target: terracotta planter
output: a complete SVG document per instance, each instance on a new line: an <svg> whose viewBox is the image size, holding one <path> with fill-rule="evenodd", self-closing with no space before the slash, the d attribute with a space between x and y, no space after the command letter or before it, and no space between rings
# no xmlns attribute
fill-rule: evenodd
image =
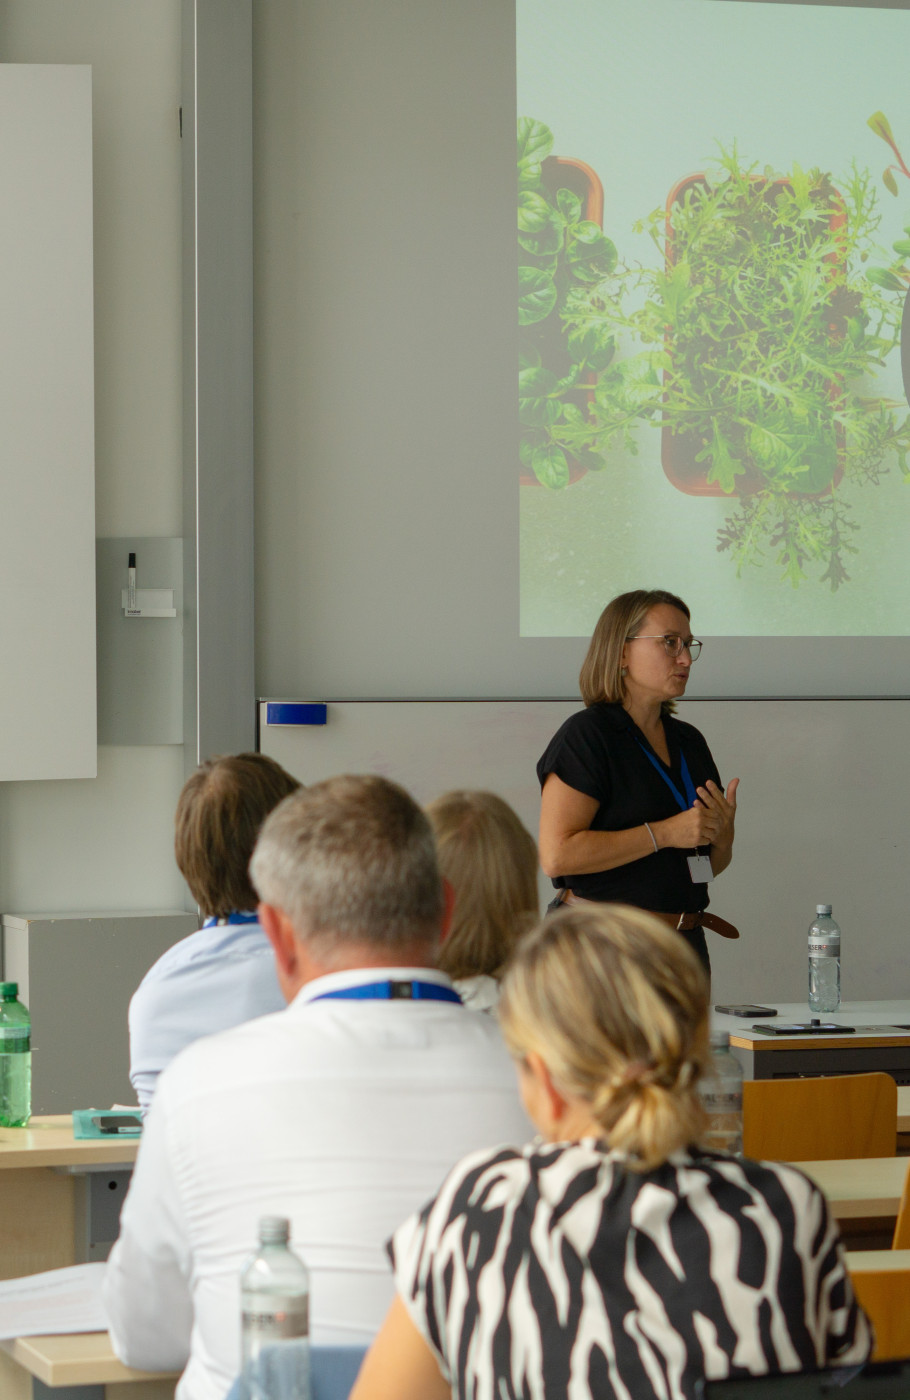
<svg viewBox="0 0 910 1400"><path fill-rule="evenodd" d="M709 465L695 459L705 446L705 438L700 434L675 432L666 424L662 427L661 448L662 467L669 481L681 492L695 496L730 498L755 494L766 487L759 473L751 471L737 477L736 490L726 493L718 483L707 481ZM672 215L674 205L681 203L687 191L697 186L708 187L709 181L703 173L697 173L680 179L672 188L666 201L666 265L668 269L674 265L676 254ZM806 499L817 499L829 494L843 477L845 448L843 429L838 423L835 427L836 465L832 483L819 493L791 493ZM830 215L830 228L835 231L845 225L846 214L841 206ZM843 389L840 380L831 382L830 393L831 401L836 403ZM835 267L843 259L832 253L827 259ZM671 356L673 352L672 338L667 334L666 347ZM789 186L788 180L776 179L771 186ZM758 175L752 180L763 186L766 182Z"/></svg>
<svg viewBox="0 0 910 1400"><path fill-rule="evenodd" d="M604 199L602 183L593 168L580 160L551 156L542 161L542 180L553 195L559 188L566 188L583 200L584 219L596 223L602 230ZM558 369L563 358L567 370L569 363L562 324L557 321L547 327L548 340L543 357L548 368ZM587 469L568 453L569 485L585 476ZM585 407L594 402L593 388L587 392L580 388L574 396L579 405ZM528 472L519 462L520 484L537 486L541 484L533 474ZM596 384L596 374L592 373L586 376L586 382L592 385Z"/></svg>

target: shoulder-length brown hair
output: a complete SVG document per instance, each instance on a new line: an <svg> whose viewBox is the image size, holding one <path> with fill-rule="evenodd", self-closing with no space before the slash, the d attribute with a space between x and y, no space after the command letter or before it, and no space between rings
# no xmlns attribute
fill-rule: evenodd
<svg viewBox="0 0 910 1400"><path fill-rule="evenodd" d="M489 791L455 790L436 799L425 808L435 835L441 873L454 889L455 903L450 930L438 953L437 966L455 980L486 974L498 978L518 939L539 915L537 879L538 863L536 844L516 813L504 800Z"/></svg>
<svg viewBox="0 0 910 1400"><path fill-rule="evenodd" d="M664 590L634 590L617 596L604 608L595 627L579 677L581 696L586 707L597 703L622 703L626 695L622 674L622 652L626 641L636 634L651 609L663 604L676 608L690 619L690 610L682 599ZM661 706L664 713L673 713L673 703L668 701Z"/></svg>
<svg viewBox="0 0 910 1400"><path fill-rule="evenodd" d="M249 752L236 755L217 756L204 761L188 779L179 798L175 821L175 853L177 864L204 916L220 917L256 909L259 900L247 870L260 828L271 811L286 797L300 787L299 781L264 754Z"/></svg>

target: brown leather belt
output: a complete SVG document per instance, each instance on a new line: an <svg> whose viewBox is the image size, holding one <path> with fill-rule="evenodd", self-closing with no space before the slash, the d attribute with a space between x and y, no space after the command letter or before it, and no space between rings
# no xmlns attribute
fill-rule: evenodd
<svg viewBox="0 0 910 1400"><path fill-rule="evenodd" d="M665 911L645 910L677 931L684 932L700 927L706 928L726 938L738 939L740 934L736 926L718 916L706 911L677 914ZM567 905L587 905L601 903L580 897L570 890L565 890L562 902Z"/></svg>

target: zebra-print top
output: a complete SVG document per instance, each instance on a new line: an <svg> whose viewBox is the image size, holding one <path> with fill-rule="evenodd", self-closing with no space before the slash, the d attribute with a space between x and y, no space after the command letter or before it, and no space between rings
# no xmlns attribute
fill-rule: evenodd
<svg viewBox="0 0 910 1400"><path fill-rule="evenodd" d="M871 1328L855 1301L836 1229L821 1191L800 1172L784 1165L739 1160L719 1153L680 1154L647 1175L629 1171L620 1156L589 1141L474 1153L454 1168L437 1197L396 1231L389 1245L397 1288L415 1324L436 1353L456 1400L586 1400L615 1396L622 1400L693 1398L698 1379L799 1370L866 1360L871 1347Z"/></svg>

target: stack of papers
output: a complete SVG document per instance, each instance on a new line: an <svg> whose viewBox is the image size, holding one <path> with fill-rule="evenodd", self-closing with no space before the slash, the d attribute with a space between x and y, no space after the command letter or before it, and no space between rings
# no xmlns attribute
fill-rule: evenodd
<svg viewBox="0 0 910 1400"><path fill-rule="evenodd" d="M0 1282L0 1340L28 1336L98 1332L107 1330L107 1321L101 1299L101 1288L105 1267L105 1263L88 1263Z"/></svg>

